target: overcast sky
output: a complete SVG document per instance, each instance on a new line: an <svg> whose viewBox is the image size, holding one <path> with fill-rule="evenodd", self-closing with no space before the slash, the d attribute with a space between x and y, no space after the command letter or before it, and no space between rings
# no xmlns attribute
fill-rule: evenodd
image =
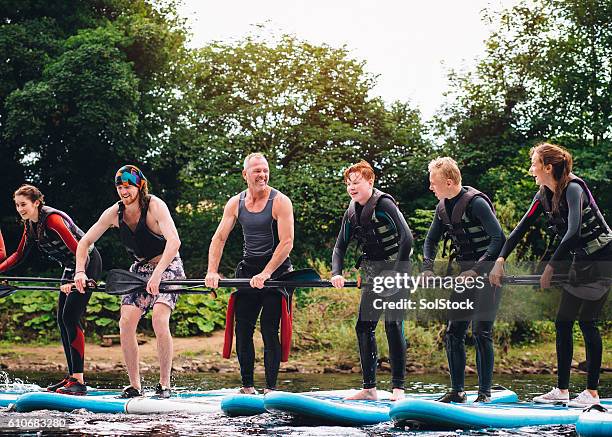
<svg viewBox="0 0 612 437"><path fill-rule="evenodd" d="M254 25L265 23L273 31L293 34L312 43L326 43L334 47L347 46L354 58L366 61L366 70L379 75L375 92L389 102L396 100L409 101L420 108L425 118L429 118L443 101L443 93L447 88L446 72L451 68L458 69L474 66L474 58L484 53L484 41L491 30L481 20L482 8L502 9L516 4L517 0L269 0L184 0L180 13L187 18L193 34L192 46L199 47L213 41L230 41L240 39L252 31Z"/></svg>

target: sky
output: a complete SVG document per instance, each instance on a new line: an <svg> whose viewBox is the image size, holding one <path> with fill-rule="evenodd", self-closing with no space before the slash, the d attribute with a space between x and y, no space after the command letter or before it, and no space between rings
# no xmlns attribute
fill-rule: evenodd
<svg viewBox="0 0 612 437"><path fill-rule="evenodd" d="M253 32L254 26L262 24L276 33L288 33L313 43L325 43L333 47L347 46L353 58L366 61L366 70L379 76L374 92L388 102L397 100L409 102L420 109L425 119L430 118L445 100L443 94L448 88L447 75L450 69L460 70L473 67L476 57L484 55L484 42L491 30L481 19L483 9L500 10L517 4L516 0L267 0L185 0L178 12L186 18L193 34L191 47L201 47L213 41L235 41Z"/></svg>

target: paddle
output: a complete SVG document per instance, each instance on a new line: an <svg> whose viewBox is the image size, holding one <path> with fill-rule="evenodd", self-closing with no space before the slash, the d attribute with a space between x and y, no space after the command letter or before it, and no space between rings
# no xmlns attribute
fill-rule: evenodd
<svg viewBox="0 0 612 437"><path fill-rule="evenodd" d="M149 278L145 278L135 273L119 269L112 269L108 273L104 291L112 295L123 295L138 291L145 290ZM196 288L203 288L205 285L203 280L184 279L180 280L160 281L160 292L168 293L213 294L216 298L216 293L212 290L196 290Z"/></svg>
<svg viewBox="0 0 612 437"><path fill-rule="evenodd" d="M21 290L40 291L59 291L58 287L44 286L20 286L12 285L5 283L0 283L0 298L6 297L16 292Z"/></svg>
<svg viewBox="0 0 612 437"><path fill-rule="evenodd" d="M69 279L53 278L37 277L30 277L8 276L0 276L0 282L6 281L13 282L23 282L46 283L67 283L72 281Z"/></svg>
<svg viewBox="0 0 612 437"><path fill-rule="evenodd" d="M319 275L313 269L303 269L285 273L274 279L265 281L265 287L272 287L313 288L323 287L327 288L332 287L331 281L323 281ZM119 269L113 269L108 273L105 291L110 294L126 294L141 289L146 286L147 280L132 272ZM201 288L205 287L205 281L202 279L181 279L177 280L161 281L160 286L164 288L163 292L174 293L215 293L211 290L193 290L196 288ZM250 287L250 278L239 278L237 279L221 279L219 282L219 287L244 288ZM359 283L349 281L345 283L345 287L357 287ZM168 289L167 286L185 286L178 289Z"/></svg>
<svg viewBox="0 0 612 437"><path fill-rule="evenodd" d="M525 285L539 285L541 276L539 275L507 275L502 277L502 282L506 284ZM557 284L568 280L568 275L553 275L551 280L551 284Z"/></svg>

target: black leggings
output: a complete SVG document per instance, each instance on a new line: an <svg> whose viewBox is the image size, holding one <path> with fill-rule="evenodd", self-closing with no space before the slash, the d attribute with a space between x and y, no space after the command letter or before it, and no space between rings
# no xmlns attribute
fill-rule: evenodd
<svg viewBox="0 0 612 437"><path fill-rule="evenodd" d="M455 391L460 392L464 391L466 358L465 343L466 336L470 323L472 323L472 333L475 341L476 351L476 362L478 375L479 391L491 397L491 391L494 362L493 329L494 321L450 321L448 324L445 339L446 352L448 361L452 388Z"/></svg>
<svg viewBox="0 0 612 437"><path fill-rule="evenodd" d="M282 296L280 292L274 289L267 288L262 290L249 288L237 290L235 304L235 321L236 347L240 368L243 387L254 387L254 369L255 353L253 341L253 336L257 321L261 312L260 326L264 347L264 360L266 383L266 389L275 389L281 360L281 346L279 338L279 330L282 307ZM241 262L236 269L236 278L249 278L261 272L268 261L262 260L257 262ZM273 273L273 278L291 269L291 265L288 259Z"/></svg>
<svg viewBox="0 0 612 437"><path fill-rule="evenodd" d="M60 330L62 343L67 361L69 374L83 373L84 367L84 350L85 342L83 328L81 324L81 318L84 316L88 302L91 296L91 292L80 293L76 290L67 295L60 291L59 296L57 315L57 322ZM100 277L102 269L102 261L99 252L94 248L89 256L89 261L86 268L86 273L88 278L96 280ZM73 269L65 269L62 279L72 279L74 275Z"/></svg>
<svg viewBox="0 0 612 437"><path fill-rule="evenodd" d="M458 392L464 391L466 358L465 340L468 329L472 323L472 333L475 341L476 353L476 364L478 376L479 392L491 397L491 392L494 364L494 353L493 330L495 316L500 302L501 290L486 286L483 290L472 293L465 293L465 297L469 296L475 300L475 308L470 315L464 313L448 322L445 338L445 346L450 372L452 390ZM452 297L456 300L465 298L456 296L456 292Z"/></svg>
<svg viewBox="0 0 612 437"><path fill-rule="evenodd" d="M573 329L574 321L578 319L585 343L587 367L587 388L591 390L597 390L602 362L602 340L597 325L597 320L609 293L607 293L597 301L591 301L579 298L564 290L562 296L555 323L556 331L556 345L558 369L558 389L569 389L571 364L573 356Z"/></svg>
<svg viewBox="0 0 612 437"><path fill-rule="evenodd" d="M363 379L363 388L367 389L376 387L376 372L378 360L377 347L375 332L378 322L383 312L385 313L385 328L389 349L389 356L392 373L392 388L404 389L407 344L404 334L404 310L392 310L380 308L382 301L388 301L395 302L399 297L393 296L385 298L369 290L363 290L361 298L359 316L355 328L358 341ZM376 303L376 299L382 299Z"/></svg>

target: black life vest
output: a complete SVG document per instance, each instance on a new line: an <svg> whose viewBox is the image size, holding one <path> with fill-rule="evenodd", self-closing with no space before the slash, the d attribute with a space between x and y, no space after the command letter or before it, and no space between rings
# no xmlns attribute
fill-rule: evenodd
<svg viewBox="0 0 612 437"><path fill-rule="evenodd" d="M348 219L352 230L352 234L360 246L363 252L363 256L369 260L381 261L383 260L388 261L396 259L399 251L399 234L392 220L387 220L377 216L375 210L378 203L384 196L396 203L392 196L375 188L372 195L362 209L359 217L357 217L356 202L351 201L348 210Z"/></svg>
<svg viewBox="0 0 612 437"><path fill-rule="evenodd" d="M48 206L43 206L40 211L38 222L33 222L28 220L25 224L26 228L26 236L28 241L35 242L40 252L50 259L57 262L64 267L70 266L74 267L75 263L75 256L56 232L48 232L46 223L50 215L55 214L60 215L65 222L69 231L70 231L77 241L81 239L84 233L65 212L53 208Z"/></svg>
<svg viewBox="0 0 612 437"><path fill-rule="evenodd" d="M445 236L443 256L446 256L446 244L449 239L451 241L452 249L450 255L451 259L457 258L460 260L478 260L485 252L490 243L491 238L486 232L480 221L471 216L469 206L472 200L476 197L481 197L486 200L494 213L495 211L494 206L488 196L473 187L465 186L466 191L457 201L452 211L452 216L449 218L444 199L440 200L436 212L444 227Z"/></svg>
<svg viewBox="0 0 612 437"><path fill-rule="evenodd" d="M140 218L133 232L123 220L123 216L125 209L123 202L119 201L118 217L119 233L121 241L130 255L136 260L146 262L162 254L165 248L166 240L163 236L154 233L146 226L146 218L148 210L149 202L147 202L145 208L141 210Z"/></svg>
<svg viewBox="0 0 612 437"><path fill-rule="evenodd" d="M579 240L578 244L570 252L574 255L589 255L597 251L607 245L612 239L612 231L606 222L597 205L585 181L575 176L570 182L578 183L588 195L588 204L582 208L581 212L582 216ZM545 213L549 229L555 237L562 238L566 234L568 227L567 221L569 214L569 207L567 203L566 192L565 189L560 200L558 212L553 212L551 200L547 194L540 195L541 204Z"/></svg>

